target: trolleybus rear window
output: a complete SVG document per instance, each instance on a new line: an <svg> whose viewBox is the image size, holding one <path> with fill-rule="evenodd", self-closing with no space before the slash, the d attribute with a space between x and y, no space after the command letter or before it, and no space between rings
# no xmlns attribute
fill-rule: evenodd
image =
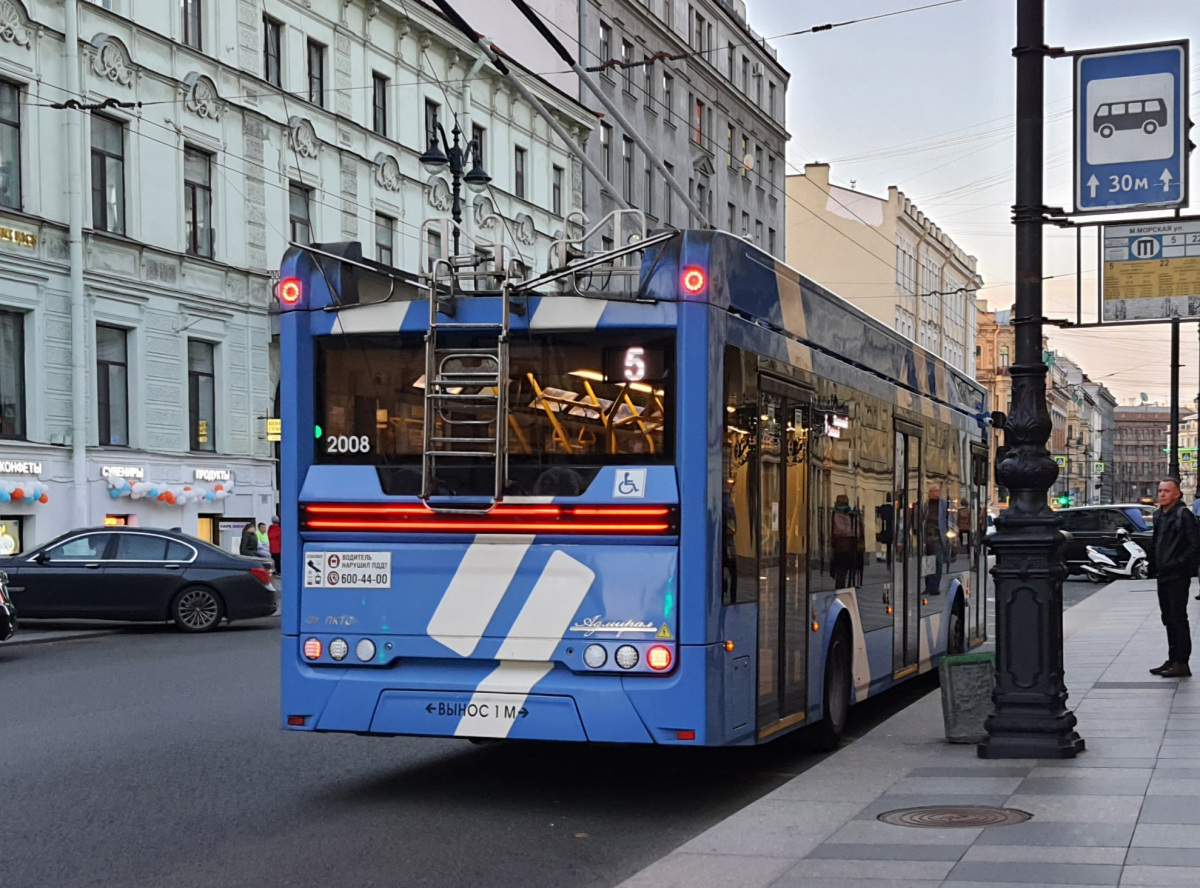
<svg viewBox="0 0 1200 888"><path fill-rule="evenodd" d="M587 465L670 462L673 456L674 336L626 331L619 334L553 334L515 337L510 347L508 446L510 464ZM425 408L425 348L422 338L406 336L336 336L317 339L316 397L316 461L381 465L419 463L423 447ZM494 423L477 431L481 437L494 437ZM445 343L438 344L469 349L485 343ZM436 418L434 435L440 434L441 417Z"/></svg>

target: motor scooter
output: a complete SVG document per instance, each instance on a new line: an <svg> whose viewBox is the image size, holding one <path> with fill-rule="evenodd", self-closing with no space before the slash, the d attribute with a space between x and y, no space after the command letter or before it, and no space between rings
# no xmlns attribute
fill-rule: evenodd
<svg viewBox="0 0 1200 888"><path fill-rule="evenodd" d="M1131 538L1127 530L1119 528L1117 536L1122 548L1116 549L1090 545L1086 547L1089 561L1081 566L1082 571L1093 582L1097 583L1120 579L1146 579L1149 575L1149 562L1147 554L1143 548Z"/></svg>

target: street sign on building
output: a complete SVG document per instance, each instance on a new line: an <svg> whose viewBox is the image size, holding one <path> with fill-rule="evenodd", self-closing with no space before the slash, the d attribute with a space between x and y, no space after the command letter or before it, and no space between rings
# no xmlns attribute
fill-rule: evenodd
<svg viewBox="0 0 1200 888"><path fill-rule="evenodd" d="M1141 320L1200 315L1200 242L1200 217L1182 217L1128 225L1103 225L1104 258L1102 288L1104 320Z"/></svg>
<svg viewBox="0 0 1200 888"><path fill-rule="evenodd" d="M1057 466L1060 470L1065 469L1067 465L1067 455L1055 454L1053 458Z"/></svg>
<svg viewBox="0 0 1200 888"><path fill-rule="evenodd" d="M1075 211L1081 213L1140 208L1182 207L1187 205L1188 41L1110 48L1076 54L1074 134L1075 156Z"/></svg>
<svg viewBox="0 0 1200 888"><path fill-rule="evenodd" d="M1105 462L1098 461L1094 462L1093 461L1092 474L1103 474L1105 469Z"/></svg>

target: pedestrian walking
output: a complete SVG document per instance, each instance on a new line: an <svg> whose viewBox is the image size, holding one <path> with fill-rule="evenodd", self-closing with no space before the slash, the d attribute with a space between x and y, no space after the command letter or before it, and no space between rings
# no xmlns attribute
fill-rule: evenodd
<svg viewBox="0 0 1200 888"><path fill-rule="evenodd" d="M1197 517L1199 523L1200 521L1200 487L1197 487L1196 496L1192 505L1192 514ZM1195 598L1200 601L1200 591L1199 589ZM1200 580L1200 568L1198 568L1198 580Z"/></svg>
<svg viewBox="0 0 1200 888"><path fill-rule="evenodd" d="M258 541L256 529L254 522L250 521L244 526L239 545L239 554L246 556L257 556Z"/></svg>
<svg viewBox="0 0 1200 888"><path fill-rule="evenodd" d="M274 571L277 575L281 575L281 545L282 539L280 519L279 516L273 516L272 522L267 531L269 552L274 564Z"/></svg>
<svg viewBox="0 0 1200 888"><path fill-rule="evenodd" d="M1192 645L1187 612L1188 593L1191 581L1200 568L1200 526L1195 515L1181 504L1182 492L1177 479L1169 478L1161 481L1158 487L1158 507L1153 518L1153 552L1161 617L1167 633L1168 657L1162 666L1151 669L1150 673L1167 677L1185 677L1191 675L1189 663Z"/></svg>

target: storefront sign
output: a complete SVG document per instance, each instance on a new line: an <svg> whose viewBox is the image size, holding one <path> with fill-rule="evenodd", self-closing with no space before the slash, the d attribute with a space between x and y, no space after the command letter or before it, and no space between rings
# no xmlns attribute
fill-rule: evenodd
<svg viewBox="0 0 1200 888"><path fill-rule="evenodd" d="M277 442L281 441L282 422L281 418L268 418L266 421L266 440L270 442Z"/></svg>
<svg viewBox="0 0 1200 888"><path fill-rule="evenodd" d="M0 241L12 243L31 248L36 247L37 243L37 236L30 232L4 227L0 227Z"/></svg>
<svg viewBox="0 0 1200 888"><path fill-rule="evenodd" d="M136 479L140 480L144 478L144 468L135 466L101 466L101 477L106 478Z"/></svg>
<svg viewBox="0 0 1200 888"><path fill-rule="evenodd" d="M0 460L0 473L10 474L31 475L42 475L42 463L33 461Z"/></svg>
<svg viewBox="0 0 1200 888"><path fill-rule="evenodd" d="M233 481L233 474L231 470L204 469L198 468L194 470L194 480L207 482L218 481Z"/></svg>

